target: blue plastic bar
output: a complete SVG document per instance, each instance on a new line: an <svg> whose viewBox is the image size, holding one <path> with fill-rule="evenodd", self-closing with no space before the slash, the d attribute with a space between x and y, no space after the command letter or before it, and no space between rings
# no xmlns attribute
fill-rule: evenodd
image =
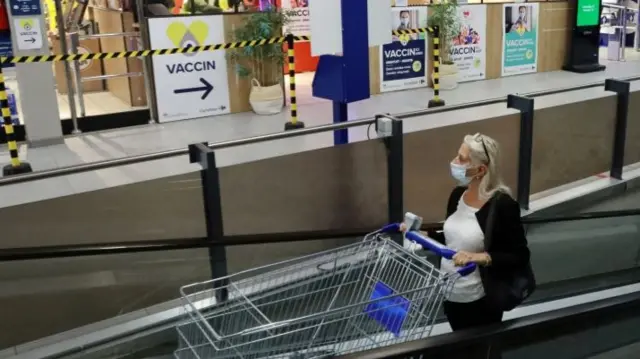
<svg viewBox="0 0 640 359"><path fill-rule="evenodd" d="M406 238L419 244L424 248L433 252L439 256L451 260L457 252L439 243L432 239L423 236L420 232L416 231L410 231L406 233ZM457 270L457 271L461 276L465 276L470 274L476 270L477 265L474 263L470 263L465 266Z"/></svg>
<svg viewBox="0 0 640 359"><path fill-rule="evenodd" d="M386 225L379 230L379 232L384 233L395 232L399 231L400 227L401 226L397 223L393 223Z"/></svg>

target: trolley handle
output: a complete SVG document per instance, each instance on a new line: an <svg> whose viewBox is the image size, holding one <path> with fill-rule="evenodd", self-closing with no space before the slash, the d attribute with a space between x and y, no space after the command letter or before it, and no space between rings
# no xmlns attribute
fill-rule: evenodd
<svg viewBox="0 0 640 359"><path fill-rule="evenodd" d="M398 223L392 223L386 225L379 230L373 233L383 233L398 232L400 229L400 224Z"/></svg>
<svg viewBox="0 0 640 359"><path fill-rule="evenodd" d="M406 232L406 238L417 243L426 249L435 252L439 256L450 260L454 257L457 252L441 244L430 238L423 236L420 232L416 231L410 231ZM462 276L468 275L475 271L477 266L476 263L470 263L456 271Z"/></svg>

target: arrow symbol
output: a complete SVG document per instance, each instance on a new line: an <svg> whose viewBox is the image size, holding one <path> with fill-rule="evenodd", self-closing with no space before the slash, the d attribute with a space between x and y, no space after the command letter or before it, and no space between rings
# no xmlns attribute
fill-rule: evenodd
<svg viewBox="0 0 640 359"><path fill-rule="evenodd" d="M33 43L37 40L36 39L32 37L29 39L25 40L25 42L29 42Z"/></svg>
<svg viewBox="0 0 640 359"><path fill-rule="evenodd" d="M200 77L200 82L205 86L180 89L173 90L175 94L187 93L203 91L201 98L203 100L210 94L214 87L207 81L205 79L201 78Z"/></svg>

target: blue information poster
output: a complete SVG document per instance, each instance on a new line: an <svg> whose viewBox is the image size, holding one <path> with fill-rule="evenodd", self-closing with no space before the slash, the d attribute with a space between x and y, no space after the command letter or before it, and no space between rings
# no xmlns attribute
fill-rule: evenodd
<svg viewBox="0 0 640 359"><path fill-rule="evenodd" d="M11 15L15 16L41 15L41 5L40 0L10 0Z"/></svg>
<svg viewBox="0 0 640 359"><path fill-rule="evenodd" d="M0 57L6 57L13 56L12 46L11 35L9 31L0 31ZM6 68L15 67L15 64L11 63L2 64L2 68Z"/></svg>
<svg viewBox="0 0 640 359"><path fill-rule="evenodd" d="M502 63L502 76L508 76L529 73L533 73L537 71L538 35L538 21L539 9L537 3L520 3L516 4L507 4L503 5L503 23L505 24L503 40Z"/></svg>
<svg viewBox="0 0 640 359"><path fill-rule="evenodd" d="M380 92L402 90L427 86L426 76L427 60L427 54L426 37L424 33L402 34L395 33L392 43L381 46L380 75ZM394 7L392 13L394 26L392 30L399 31L416 29L426 27L427 19L426 7Z"/></svg>

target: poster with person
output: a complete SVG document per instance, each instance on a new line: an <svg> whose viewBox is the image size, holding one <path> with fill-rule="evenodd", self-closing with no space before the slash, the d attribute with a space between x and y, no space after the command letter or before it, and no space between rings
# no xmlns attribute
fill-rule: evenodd
<svg viewBox="0 0 640 359"><path fill-rule="evenodd" d="M539 7L538 3L503 4L503 22L504 26L502 58L502 76L508 76L537 72L538 41L538 29Z"/></svg>
<svg viewBox="0 0 640 359"><path fill-rule="evenodd" d="M453 39L449 48L450 58L458 68L459 74L458 82L462 82L486 79L486 49L485 45L486 37L486 5L464 5L458 7L457 11L458 17L459 30L457 34Z"/></svg>
<svg viewBox="0 0 640 359"><path fill-rule="evenodd" d="M380 91L384 92L416 88L427 86L426 76L427 60L427 38L426 33L402 34L395 33L392 37L393 42L380 47L381 54L380 69ZM398 31L422 28L427 27L427 7L396 7L391 10L392 22L392 31Z"/></svg>
<svg viewBox="0 0 640 359"><path fill-rule="evenodd" d="M284 29L285 33L291 32L293 35L300 36L306 36L310 35L310 21L309 8L308 6L309 0L282 0L282 6L283 10L288 16L289 22Z"/></svg>

